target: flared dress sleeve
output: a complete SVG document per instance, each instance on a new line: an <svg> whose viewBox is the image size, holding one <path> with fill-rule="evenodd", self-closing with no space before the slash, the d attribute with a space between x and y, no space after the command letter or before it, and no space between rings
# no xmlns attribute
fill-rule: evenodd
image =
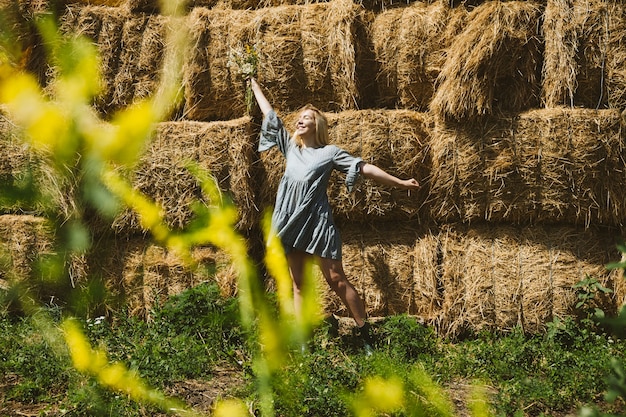
<svg viewBox="0 0 626 417"><path fill-rule="evenodd" d="M345 183L349 192L352 192L353 189L360 177L361 171L361 165L364 161L359 157L355 157L350 154L341 148L337 148L333 161L335 169L345 174L346 174Z"/></svg>
<svg viewBox="0 0 626 417"><path fill-rule="evenodd" d="M277 145L279 149L285 156L291 144L291 138L281 119L277 115L275 111L271 110L264 118L262 123L259 143L258 148L259 152L265 151Z"/></svg>

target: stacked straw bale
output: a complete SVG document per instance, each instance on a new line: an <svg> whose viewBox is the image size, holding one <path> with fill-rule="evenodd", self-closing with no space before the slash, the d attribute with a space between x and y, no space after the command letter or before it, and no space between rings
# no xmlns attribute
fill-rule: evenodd
<svg viewBox="0 0 626 417"><path fill-rule="evenodd" d="M597 64L601 67L605 63L603 78L606 82L607 98L609 107L622 109L626 108L626 46L626 6L621 2L609 3L608 20L608 46L599 48L600 58L604 57L601 53L606 52L606 63L601 58Z"/></svg>
<svg viewBox="0 0 626 417"><path fill-rule="evenodd" d="M329 0L188 0L185 4L185 8L189 11L199 7L203 7L213 9L230 9L239 10L254 9L271 8L290 5L306 5L329 2ZM107 5L113 5L113 3L120 3L125 8L134 13L159 13L161 6L160 0L74 0L74 2L79 2L95 4L104 3L111 3ZM395 7L401 7L413 2L413 0L359 0L357 3L369 10L378 12Z"/></svg>
<svg viewBox="0 0 626 417"><path fill-rule="evenodd" d="M539 104L542 44L538 35L538 25L542 10L538 3L522 1L501 2L496 0L481 4L466 17L467 25L451 42L438 78L436 89L430 108L439 118L457 120L471 119L504 111L521 111L535 107Z"/></svg>
<svg viewBox="0 0 626 417"><path fill-rule="evenodd" d="M224 296L231 297L236 295L238 273L231 265L229 256L222 251L211 247L196 247L192 252L192 264L185 263L178 255L152 243L149 239L133 238L123 240L110 239L99 241L85 260L84 273L100 274L110 295L107 307L111 308L120 305L125 306L131 315L150 318L152 309L166 301L168 297L178 294L203 282L215 282Z"/></svg>
<svg viewBox="0 0 626 417"><path fill-rule="evenodd" d="M497 329L506 331L518 326L531 333L542 332L546 323L557 317L562 318L575 314L573 307L578 298L573 285L589 276L597 278L601 284L616 291L616 296L597 299L597 306L609 313L615 311L615 298L620 299L624 296L617 271L609 272L603 266L619 255L614 246L614 236L604 230L566 226L523 226L485 224L472 226L451 224L432 229L414 227L400 223L389 225L380 223L375 227L364 229L349 228L343 232L345 271L365 299L368 311L372 316L406 313L418 316L447 336L457 336L465 332ZM324 284L320 288L326 310L345 313L345 308Z"/></svg>
<svg viewBox="0 0 626 417"><path fill-rule="evenodd" d="M368 49L364 46L364 9L347 0L329 3L250 10L214 9L196 7L181 21L163 16L129 12L126 8L101 6L70 5L61 18L61 27L64 32L84 35L96 42L102 58L102 70L105 88L98 100L99 108L106 113L125 107L134 101L154 93L161 68L167 26L174 23L189 30L191 42L183 76L185 89L184 109L176 109L174 113L182 113L186 119L205 121L239 118L246 113L245 90L242 79L229 64L229 52L247 46L259 46L260 62L257 76L271 94L272 103L284 110L294 110L301 105L300 99L304 94L309 101L328 111L356 108L360 104L359 82L366 83L357 79L357 64L366 67L358 57Z"/></svg>
<svg viewBox="0 0 626 417"><path fill-rule="evenodd" d="M149 318L151 310L159 303L163 303L169 296L177 294L202 282L213 281L217 283L224 296L235 296L238 276L226 253L211 247L196 247L192 253L194 265L187 264L178 256L142 238L124 239L99 239L87 254L76 256L68 261L71 283L74 288L80 288L91 280L100 278L104 282L109 295L104 301L107 309L117 308L121 305L127 307L130 314ZM0 215L0 288L8 288L9 281L28 282L32 291L39 291L35 283L41 283L42 278L35 268L36 261L42 257L55 254L58 249L55 245L51 225L44 218L28 215ZM55 294L62 297L68 294Z"/></svg>
<svg viewBox="0 0 626 417"><path fill-rule="evenodd" d="M610 70L607 66L607 51L610 47L610 33L608 25L608 2L601 0L548 0L546 7L543 28L545 43L545 58L543 68L543 81L542 100L546 107L566 106L581 106L593 108L606 107L607 100L605 76Z"/></svg>
<svg viewBox="0 0 626 417"><path fill-rule="evenodd" d="M103 81L103 90L96 99L96 105L99 110L106 113L126 107L139 99L147 97L156 92L160 75L168 26L179 21L169 17L158 15L130 14L120 7L71 5L61 17L61 32L86 36L94 42L97 46L101 61L100 67Z"/></svg>
<svg viewBox="0 0 626 417"><path fill-rule="evenodd" d="M517 224L548 223L563 223L588 226L592 225L621 226L626 222L624 184L626 180L625 147L621 126L621 114L616 110L562 109L544 109L531 111L482 123L458 125L452 124L438 125L432 144L433 165L430 206L433 219L442 222L471 222L485 220Z"/></svg>
<svg viewBox="0 0 626 417"><path fill-rule="evenodd" d="M28 148L21 140L16 128L8 118L4 115L0 108L0 183L6 186L13 185L19 182L21 177L24 175L30 163L32 156ZM3 202L2 209L6 211L8 209Z"/></svg>
<svg viewBox="0 0 626 417"><path fill-rule="evenodd" d="M40 15L49 11L52 5L46 0L0 0L0 27L4 36L8 35L12 37L13 42L3 41L3 59L10 61L14 65L35 75L42 84L45 83L47 55L37 28L36 20Z"/></svg>
<svg viewBox="0 0 626 417"><path fill-rule="evenodd" d="M195 8L189 16L192 47L184 76L186 90L185 117L196 120L212 120L233 118L246 112L242 78L228 66L230 50L257 45L259 54L258 78L275 107L284 111L293 111L302 105L302 97L326 111L344 110L355 108L359 101L356 73L357 54L361 40L358 34L362 9L347 0L303 6L286 6L257 10L224 10Z"/></svg>
<svg viewBox="0 0 626 417"><path fill-rule="evenodd" d="M75 208L74 193L76 186L75 181L64 171L65 176L61 179L53 166L49 162L44 151L35 151L24 139L24 133L11 121L9 116L0 109L0 181L3 187L0 197L0 212L17 214L26 212L39 213L54 207L60 217L67 219ZM32 198L36 188L38 199Z"/></svg>
<svg viewBox="0 0 626 417"><path fill-rule="evenodd" d="M305 0L191 0L182 22L160 15L156 0L80 0L67 5L61 19L63 32L87 35L100 49L104 89L94 105L107 114L155 92L170 24L188 29L192 41L183 70L184 99L175 116L193 120L161 123L146 154L131 175L133 185L160 203L169 226L182 229L190 221L192 200L212 204L184 163L193 160L211 172L223 192L232 196L240 211L239 229L249 232L258 226L258 208L272 207L284 163L276 148L256 156L258 125L246 116L245 85L229 64L230 50L255 45L259 54L258 78L270 100L291 130L301 104L310 102L328 113L331 142L401 178L416 177L424 187L412 194L363 181L348 195L341 175L333 176L328 194L343 235L345 272L366 300L369 315L413 314L436 326L442 334L451 336L486 329L541 331L549 320L574 314L576 295L573 285L591 275L616 293L597 300L598 306L611 313L625 300L626 284L618 271L608 272L603 265L619 259L613 239L624 228L626 167L621 108L626 107L623 45L624 4L604 0L480 1L454 7L448 1L418 2L391 9L393 2L312 2ZM225 295L236 295L236 273L225 254L212 248L197 248L193 255L210 273L189 269L180 259L141 236L99 240L92 254L70 260L76 278L101 273L112 294L126 300L132 313L148 317L153 304L208 279L215 279ZM26 216L1 216L0 239L21 277L31 275L29 260L51 248L48 240L36 238L40 220ZM0 175L11 182L33 158L12 134L10 123L0 118ZM134 214L126 210L115 219L115 230L132 235L142 231ZM345 313L345 309L321 278L319 290L327 310ZM60 185L51 192L64 204L62 195L72 195L71 184ZM45 181L51 180L52 173L42 172Z"/></svg>
<svg viewBox="0 0 626 417"><path fill-rule="evenodd" d="M592 108L606 108L612 89L613 71L622 72L619 64L624 61L620 56L620 39L623 35L620 6L604 0L548 0L546 7L543 28L545 43L545 58L543 69L542 101L546 107L565 106L580 106ZM621 100L614 96L615 104Z"/></svg>
<svg viewBox="0 0 626 417"><path fill-rule="evenodd" d="M336 220L340 222L353 222L362 223L411 219L419 223L424 214L423 205L428 192L427 177L430 171L430 134L433 122L428 114L407 110L361 110L327 114L330 142L361 158L366 162L374 164L399 177L406 178L416 178L425 184L422 189L412 193L379 185L367 180L360 181L352 192L348 192L344 181L346 175L335 172L331 176L328 193ZM284 170L284 157L276 147L260 154L260 162L263 179L259 192L259 204L263 209L273 206L279 182ZM285 116L283 121L287 130L292 131L299 113L290 113Z"/></svg>
<svg viewBox="0 0 626 417"><path fill-rule="evenodd" d="M623 3L603 0L548 0L546 8L543 27L545 42L545 57L543 69L542 101L546 107L567 106L579 106L591 108L616 108L623 109L626 105L626 76L625 72L626 52L624 45L626 8Z"/></svg>
<svg viewBox="0 0 626 417"><path fill-rule="evenodd" d="M422 111L427 111L435 90L435 84L446 58L446 49L450 47L455 38L464 27L468 13L466 8L462 7L451 8L446 2L436 2L431 4L416 2L408 7L391 9L376 15L371 26L371 37L377 63L379 67L377 77L378 95L377 106L392 108L397 107Z"/></svg>
<svg viewBox="0 0 626 417"><path fill-rule="evenodd" d="M5 281L0 286L6 286L8 280L27 281L35 274L34 265L38 257L51 253L53 245L51 226L42 218L29 215L6 215L0 215L0 260L2 267L0 267L0 282Z"/></svg>
<svg viewBox="0 0 626 417"><path fill-rule="evenodd" d="M413 228L400 224L385 224L364 228L349 228L343 231L342 237L344 241L343 250L343 259L346 274L364 300L369 314L375 316L386 316L396 314L413 314L416 308L413 283L414 259L411 253L417 238L417 233ZM318 281L322 304L327 311L333 311L339 314L347 314L346 308L334 293L330 291L324 280L321 276Z"/></svg>
<svg viewBox="0 0 626 417"><path fill-rule="evenodd" d="M131 248L124 258L122 276L123 281L121 286L127 297L126 304L132 314L149 318L154 307L166 301L168 297L181 293L185 290L211 280L217 283L224 296L236 296L237 276L227 255L220 251L206 247L196 248L192 254L195 262L201 267L192 268L184 263L178 256L158 246L152 245L144 245Z"/></svg>
<svg viewBox="0 0 626 417"><path fill-rule="evenodd" d="M207 205L211 204L209 197L203 194L200 183L187 169L188 162L194 162L212 175L221 191L237 205L240 219L237 227L246 230L251 229L256 222L257 212L255 204L250 172L252 165L254 139L251 121L248 117L222 122L194 122L188 121L160 123L147 151L143 156L131 176L133 186L151 198L162 207L165 221L171 227L177 229L184 228L193 217L192 204L195 200ZM142 231L139 220L134 212L128 208L115 219L114 226L118 233Z"/></svg>

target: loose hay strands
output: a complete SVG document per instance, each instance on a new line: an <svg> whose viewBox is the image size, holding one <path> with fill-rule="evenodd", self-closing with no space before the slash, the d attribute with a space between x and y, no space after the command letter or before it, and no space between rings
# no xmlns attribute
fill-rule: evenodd
<svg viewBox="0 0 626 417"><path fill-rule="evenodd" d="M423 203L428 193L428 176L430 172L430 162L429 158L432 122L428 114L405 110L361 110L328 114L330 143L338 146L355 156L361 157L365 162L374 164L401 178L415 178L423 184L423 188L411 193L363 180L359 182L350 194L345 185L345 175L334 172L330 181L328 192L335 218L340 221L371 223L379 220L384 221L413 219L419 221ZM279 181L284 171L284 158L276 148L260 154L261 169L264 180L259 191L259 202L264 207L273 206ZM284 124L290 130L294 126L298 113L291 113L284 117Z"/></svg>
<svg viewBox="0 0 626 417"><path fill-rule="evenodd" d="M564 222L570 224L619 226L626 221L623 186L626 176L626 166L619 111L614 110L562 109L533 110L512 118L503 117L483 124L458 126L453 124L440 125L434 130L431 199L428 203L433 217L438 221L478 221L482 219L523 224L539 222L550 223Z"/></svg>
<svg viewBox="0 0 626 417"><path fill-rule="evenodd" d="M257 10L224 10L197 8L190 15L189 25L193 46L185 68L184 80L186 89L185 118L197 120L212 120L236 118L245 113L244 81L228 68L228 57L231 49L244 45L255 45L259 54L258 69L258 78L275 108L285 111L294 111L306 102L310 102L325 110L354 108L358 99L355 77L355 59L354 43L359 40L354 36L356 22L360 9L351 2L341 1L332 3L301 6L283 6Z"/></svg>
<svg viewBox="0 0 626 417"><path fill-rule="evenodd" d="M606 54L613 50L619 55L621 32L620 28L621 22L617 5L609 6L604 0L548 0L546 8L543 27L545 43L545 57L543 69L543 83L542 100L546 107L554 107L563 105L596 108L607 106L607 88L614 76L610 74L613 68L619 72L623 65L611 65ZM619 96L617 84L615 93ZM616 99L609 98L609 102Z"/></svg>
<svg viewBox="0 0 626 417"><path fill-rule="evenodd" d="M428 4L421 2L416 2L407 7L388 10L376 15L372 24L371 37L377 61L381 69L377 75L379 94L379 105L387 107L399 106L416 110L427 111L434 92L434 85L445 60L445 52L464 23L468 11L463 7L451 8L443 2Z"/></svg>
<svg viewBox="0 0 626 417"><path fill-rule="evenodd" d="M440 119L455 119L460 120L492 114L498 111L518 111L535 106L538 102L541 50L541 46L537 34L537 27L541 14L541 9L536 3L523 1L503 2L485 2L476 8L467 18L468 24L464 31L456 36L447 52L446 60L441 70L436 91L431 104L431 109Z"/></svg>
<svg viewBox="0 0 626 417"><path fill-rule="evenodd" d="M195 162L212 174L221 190L231 195L239 211L240 217L239 227L246 229L251 228L256 216L253 194L250 184L250 172L253 140L250 119L246 117L226 122L165 122L159 124L155 138L132 175L133 186L155 200L162 207L166 223L173 228L184 228L192 217L192 204L197 201L208 205L212 204L202 192L198 180L187 170L187 163ZM140 231L141 227L135 213L127 209L115 219L114 226L118 233Z"/></svg>

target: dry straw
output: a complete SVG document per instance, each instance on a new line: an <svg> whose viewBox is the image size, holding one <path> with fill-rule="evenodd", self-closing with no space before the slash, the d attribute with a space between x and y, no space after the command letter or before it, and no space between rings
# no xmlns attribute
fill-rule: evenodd
<svg viewBox="0 0 626 417"><path fill-rule="evenodd" d="M507 2L494 1L484 3L474 9L467 17L468 24L460 34L456 36L447 51L446 59L439 75L435 94L431 103L431 109L440 119L467 119L496 113L500 111L518 111L534 107L538 104L541 55L542 46L537 33L542 10L537 3L521 1Z"/></svg>
<svg viewBox="0 0 626 417"><path fill-rule="evenodd" d="M361 110L336 113L328 113L330 143L338 146L355 156L361 157L365 162L374 164L400 178L415 178L425 185L421 190L413 192L386 187L369 180L360 181L350 194L345 185L345 175L337 172L331 176L328 193L335 217L338 221L369 223L379 221L406 220L411 219L419 223L424 211L422 206L428 192L428 175L430 171L430 162L429 158L432 122L428 114L406 110ZM274 205L278 184L284 170L284 158L276 148L260 155L261 174L264 179L258 192L261 208L266 208ZM284 117L284 123L289 132L294 128L298 112L289 114Z"/></svg>
<svg viewBox="0 0 626 417"><path fill-rule="evenodd" d="M483 220L524 224L536 222L618 226L626 221L623 184L626 178L626 168L619 110L546 109L522 113L514 117L504 117L483 123L456 125L437 125L432 143L433 166L430 208L435 221L454 221L473 222Z"/></svg>
<svg viewBox="0 0 626 417"><path fill-rule="evenodd" d="M121 239L104 238L98 240L88 256L84 258L85 263L83 270L92 277L100 275L108 291L105 308L113 310L123 306L134 316L150 318L151 313L156 306L165 302L171 296L179 294L204 282L216 282L224 296L235 296L237 287L237 274L231 267L228 255L212 247L196 247L191 252L193 264L187 264L174 253L154 244L148 239L143 238Z"/></svg>
<svg viewBox="0 0 626 417"><path fill-rule="evenodd" d="M440 234L443 264L441 280L443 284L443 302L438 319L443 333L459 334L468 330L498 329L509 330L518 325L532 334L541 331L546 323L556 317L572 316L576 297L572 286L589 275L598 277L604 285L611 285L609 276L603 266L609 259L609 247L607 239L599 245L600 237L589 232L565 227L543 228L536 227L524 228L505 227L477 226L470 228L449 228ZM606 309L615 309L610 300L604 300Z"/></svg>
<svg viewBox="0 0 626 417"><path fill-rule="evenodd" d="M363 298L369 314L373 316L383 316L412 313L415 309L415 301L413 293L412 276L414 265L410 250L415 244L417 234L412 229L398 225L389 225L379 224L379 228L354 228L346 229L342 234L344 267L348 278ZM328 287L323 278L319 276L319 288L322 299L322 303L326 311L333 312L343 315L348 315L346 309L337 296Z"/></svg>
<svg viewBox="0 0 626 417"><path fill-rule="evenodd" d="M235 118L245 113L244 81L229 69L228 60L231 49L254 44L259 55L258 78L273 105L284 111L292 111L300 107L305 100L325 110L333 110L355 108L359 99L355 71L357 61L355 43L360 41L355 35L361 9L351 2L344 0L330 3L302 6L283 6L257 10L228 10L197 8L190 13L189 22L192 46L185 69L184 78L186 92L185 117L196 120L210 120Z"/></svg>
<svg viewBox="0 0 626 417"><path fill-rule="evenodd" d="M0 270L0 281L16 280L25 281L31 279L34 273L34 263L39 256L51 253L53 244L53 237L50 224L40 217L28 215L0 215L0 253L2 257L2 263L9 261Z"/></svg>
<svg viewBox="0 0 626 417"><path fill-rule="evenodd" d="M328 0L189 0L185 2L185 8L189 11L199 7L241 10L252 9L258 9L275 7L293 5L308 5L328 2ZM161 0L73 0L76 2L87 2L95 4L100 3L121 3L122 6L134 13L158 13L161 9ZM362 4L366 9L378 12L393 7L400 7L405 6L411 1L407 0L359 0L357 4Z"/></svg>
<svg viewBox="0 0 626 417"><path fill-rule="evenodd" d="M613 49L618 54L613 56L619 61L619 44L621 19L616 11L623 6L611 5L602 0L549 0L546 7L543 29L545 41L545 59L543 69L543 83L542 100L547 108L563 105L595 108L607 106L607 86L611 84L612 74L612 66L607 59L607 53ZM614 70L621 71L620 66L614 66Z"/></svg>
<svg viewBox="0 0 626 417"><path fill-rule="evenodd" d="M427 111L434 92L435 82L445 61L447 49L464 26L468 12L465 7L452 8L443 2L430 3L416 2L407 7L392 9L377 14L372 24L371 37L379 70L377 75L378 95L378 105L384 107L399 107L423 111Z"/></svg>
<svg viewBox="0 0 626 417"><path fill-rule="evenodd" d="M19 213L25 212L41 213L45 210L58 216L59 219L66 220L72 217L77 211L77 202L76 195L79 179L75 177L73 173L66 169L62 169L63 175L59 174L59 167L55 167L46 152L42 150L35 150L28 145L20 128L4 115L0 108L0 178L8 185L23 186L32 181L32 185L37 188L38 198L25 201L6 202L2 209L6 213L10 212Z"/></svg>
<svg viewBox="0 0 626 417"><path fill-rule="evenodd" d="M130 14L121 7L97 6L82 6L72 5L67 7L61 18L61 32L85 36L94 41L98 48L103 89L96 99L96 107L103 112L108 113L125 107L137 100L154 94L158 86L165 47L165 40L168 26L179 21L169 17L158 15ZM51 72L50 77L55 75Z"/></svg>
<svg viewBox="0 0 626 417"><path fill-rule="evenodd" d="M622 109L626 107L626 51L623 46L626 41L626 6L621 2L611 2L607 5L608 9L607 17L608 23L605 22L605 28L608 24L608 46L604 48L599 48L600 56L602 52L606 51L606 69L602 74L607 83L608 106L612 108L618 108ZM600 65L604 62L600 60Z"/></svg>
<svg viewBox="0 0 626 417"><path fill-rule="evenodd" d="M187 164L192 161L209 172L215 179L220 189L232 199L239 209L240 220L237 227L248 230L255 223L257 214L251 184L250 173L254 140L249 117L223 122L165 122L159 124L154 139L131 176L133 186L151 198L162 207L165 221L171 228L184 228L193 217L192 206L196 200L206 205L214 204L202 192L200 182L187 170ZM128 209L118 216L114 222L114 228L120 233L136 233L142 231L136 214Z"/></svg>
<svg viewBox="0 0 626 417"><path fill-rule="evenodd" d="M442 335L455 337L470 331L493 330L509 331L518 326L530 334L545 331L545 323L557 318L576 316L575 305L578 300L574 284L593 276L603 285L616 291L615 295L603 296L594 301L596 306L608 312L615 312L624 296L619 273L607 271L604 265L619 258L615 245L616 230L584 229L566 226L545 226L519 227L490 224L471 226L449 224L437 229L430 230L399 223L391 224L378 223L376 228L348 227L343 230L345 271L348 277L366 301L368 313L373 316L407 313L435 326ZM326 310L347 314L344 307L319 275L319 288Z"/></svg>

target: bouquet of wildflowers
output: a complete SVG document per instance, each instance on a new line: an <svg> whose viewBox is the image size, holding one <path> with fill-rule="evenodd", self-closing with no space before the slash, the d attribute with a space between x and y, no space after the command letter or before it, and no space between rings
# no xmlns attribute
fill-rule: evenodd
<svg viewBox="0 0 626 417"><path fill-rule="evenodd" d="M227 65L231 72L241 77L246 84L245 101L248 114L250 114L252 108L254 96L250 86L246 81L252 77L256 77L259 59L259 55L257 51L258 47L259 46L246 44L246 45L240 45L235 48L230 48L229 56Z"/></svg>

